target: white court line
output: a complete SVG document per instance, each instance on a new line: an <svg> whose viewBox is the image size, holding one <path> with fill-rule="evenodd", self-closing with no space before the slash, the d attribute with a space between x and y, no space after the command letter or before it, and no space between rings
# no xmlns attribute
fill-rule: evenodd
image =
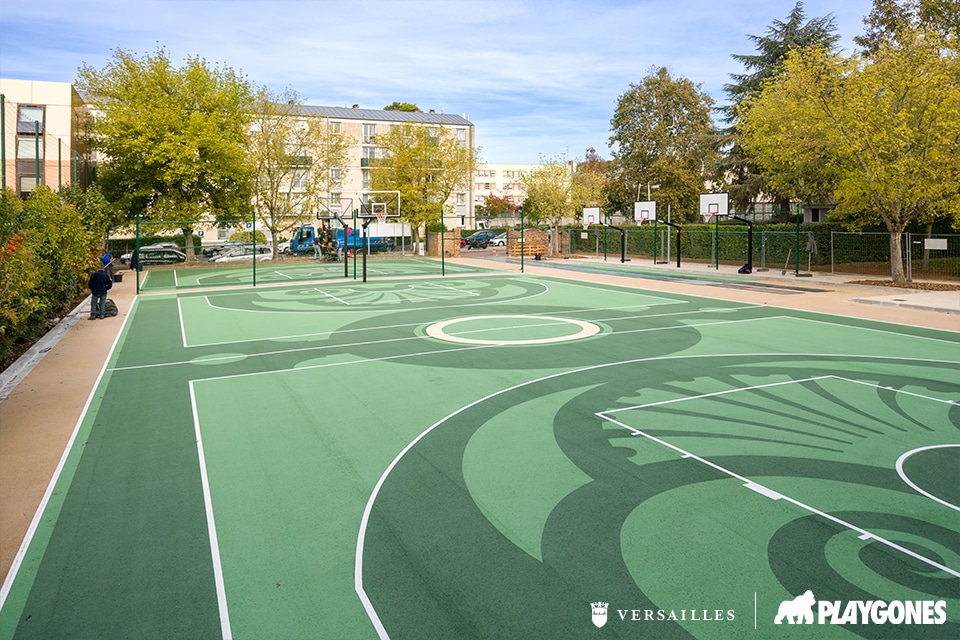
<svg viewBox="0 0 960 640"><path fill-rule="evenodd" d="M745 387L736 388L692 396L686 396L662 401L607 410L603 414L610 414L672 404L680 402L693 401L701 399L754 390L821 380L833 378L838 378L832 375L824 375L800 379L794 379ZM639 435L640 431L636 431L634 435ZM628 427L629 430L634 431Z"/></svg>
<svg viewBox="0 0 960 640"><path fill-rule="evenodd" d="M428 335L416 335L357 342L282 349L250 354L241 354L244 359L333 349L384 344L431 338L443 340L435 336ZM709 322L699 325L686 325L654 329L636 330L612 331L604 335L614 335L639 331L676 330L730 323L751 322L758 319L744 319L727 321ZM523 325L450 332L452 336L530 328L535 327L555 326L556 322L535 325L527 324ZM111 370L116 371L145 369L196 364L193 360L176 361L117 367ZM426 324L420 322L407 324L345 330L341 333L392 328L417 327ZM201 360L202 365L220 361L233 361L237 359L237 353ZM541 318L551 318L544 314L533 314L519 317ZM491 343L486 346L509 346L510 343ZM453 319L446 322L455 322L462 319ZM594 322L604 322L602 319ZM330 335L335 332L325 332ZM316 336L325 334L310 334ZM431 323L434 325L443 323Z"/></svg>
<svg viewBox="0 0 960 640"><path fill-rule="evenodd" d="M599 412L595 415L621 427L635 435L639 435L675 451L685 458L691 458L728 476L741 482L743 486L763 495L775 496L802 509L831 521L859 534L861 539L872 539L908 555L928 565L960 578L960 571L952 569L940 563L929 559L911 550L837 517L827 513L740 475L708 460L642 431L637 430L611 417L604 412Z"/></svg>
<svg viewBox="0 0 960 640"><path fill-rule="evenodd" d="M903 464L907 458L916 453L927 450L942 448L949 448L960 447L960 444L938 444L919 448L906 452L899 457L896 463L896 467L898 474L906 484L922 495L943 505L955 510L960 511L960 506L948 502L924 490L909 479L903 469Z"/></svg>
<svg viewBox="0 0 960 640"><path fill-rule="evenodd" d="M189 387L190 397L195 430L202 488L213 567L222 635L223 640L230 640L232 635L227 604L221 559L208 477L197 405L194 381L189 381Z"/></svg>
<svg viewBox="0 0 960 640"><path fill-rule="evenodd" d="M946 343L954 346L960 348L960 344L955 341L951 341L933 337L903 333L879 328L854 326L847 324L833 322L829 322L825 320L797 316L790 319L808 322L858 330L876 332L902 337L920 339ZM935 331L949 332L947 330L939 329L932 329ZM833 315L831 314L820 314L823 315ZM917 327L922 329L926 327Z"/></svg>
<svg viewBox="0 0 960 640"><path fill-rule="evenodd" d="M190 347L187 341L185 322L183 316L183 312L181 302L181 297L176 298L177 303L178 315L180 326L180 330L182 342L182 345L185 349Z"/></svg>
<svg viewBox="0 0 960 640"><path fill-rule="evenodd" d="M108 369L108 365L116 352L120 340L124 333L126 324L133 315L140 298L135 297L129 312L125 317L97 378L93 386L51 478L25 534L24 538L14 557L0 590L0 611L3 606L35 535L40 522L64 468L70 453L76 441L80 429L86 417L93 400L99 389L102 380Z"/></svg>
<svg viewBox="0 0 960 640"><path fill-rule="evenodd" d="M364 589L362 572L365 535L373 505L386 479L401 460L420 440L452 418L494 397L550 379L571 375L576 375L609 367L641 363L706 358L783 357L782 353L735 353L729 354L672 355L633 359L588 366L568 371L552 374L514 385L489 394L470 403L456 410L434 423L422 432L401 450L380 476L369 497L362 517L358 534L355 561L355 589L363 606L381 639L388 640L389 636ZM813 357L845 361L851 358L882 359L891 359L885 356L852 356L848 354L821 354L797 353L791 357ZM605 419L618 424L629 431L637 431L599 412L598 415ZM927 359L907 358L893 358L897 360L928 362L941 362ZM745 479L744 483L772 493L776 492ZM869 538L876 538L873 534L863 531ZM825 514L828 519L837 520Z"/></svg>
<svg viewBox="0 0 960 640"><path fill-rule="evenodd" d="M475 292L448 286L437 283L428 282L424 285L431 286L446 289L468 295L477 296L481 295L477 292Z"/></svg>
<svg viewBox="0 0 960 640"><path fill-rule="evenodd" d="M549 289L545 284L539 283L543 287L543 291L528 295L502 300L493 300L481 302L442 306L435 306L429 307L430 310L439 309L457 308L481 305L515 303L532 299L548 293ZM205 296L211 308L224 311L246 313L275 313L318 314L329 313L331 309L306 310L298 311L287 311L268 309L238 309L218 306L209 300L209 296ZM247 291L224 295L250 295ZM382 309L365 309L375 311L382 311ZM314 287L306 287L310 289L320 290ZM365 291L358 291L363 294L370 293ZM358 308L357 313L365 310ZM407 308L403 311L416 310ZM213 294L218 297L222 294ZM370 303L366 303L369 308ZM347 290L356 291L351 289Z"/></svg>
<svg viewBox="0 0 960 640"><path fill-rule="evenodd" d="M350 303L338 297L317 288L312 289L322 294L344 304L345 305L350 306Z"/></svg>
<svg viewBox="0 0 960 640"><path fill-rule="evenodd" d="M179 282L177 273L177 269L173 269L173 273L175 285L175 288L179 288Z"/></svg>

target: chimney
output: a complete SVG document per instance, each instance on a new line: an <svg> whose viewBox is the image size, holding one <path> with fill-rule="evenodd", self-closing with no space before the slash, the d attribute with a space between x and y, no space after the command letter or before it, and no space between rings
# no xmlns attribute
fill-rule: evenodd
<svg viewBox="0 0 960 640"><path fill-rule="evenodd" d="M359 105L357 104L355 104L351 107L354 109L358 109L359 107Z"/></svg>

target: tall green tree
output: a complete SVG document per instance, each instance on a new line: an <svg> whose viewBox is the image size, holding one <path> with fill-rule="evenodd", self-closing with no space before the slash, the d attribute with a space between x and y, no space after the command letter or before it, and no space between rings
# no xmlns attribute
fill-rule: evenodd
<svg viewBox="0 0 960 640"><path fill-rule="evenodd" d="M94 142L106 158L97 176L108 200L124 209L131 218L139 214L143 219L183 230L189 259L193 258L193 229L198 223L215 218L230 218L249 208L251 176L244 146L253 97L248 82L229 67L213 66L200 57L187 57L182 67L175 67L161 46L155 52L141 56L119 48L101 70L85 64L78 71L77 88L99 114L93 124Z"/></svg>
<svg viewBox="0 0 960 640"><path fill-rule="evenodd" d="M775 188L802 198L813 185L817 189L835 188L839 213L882 218L890 234L891 277L896 283L906 280L900 238L908 223L933 208L959 205L960 155L960 62L955 52L944 48L937 34L904 30L896 44L886 43L868 58L854 56L846 59L822 49L799 50L787 56L782 71L764 86L762 93L746 101L739 112L745 147L773 172Z"/></svg>
<svg viewBox="0 0 960 640"><path fill-rule="evenodd" d="M265 87L258 91L252 110L252 118L247 145L247 157L253 177L253 201L258 221L270 232L274 257L278 252L279 236L300 225L318 210L318 199L328 195L339 183L339 177L345 171L348 163L348 151L354 141L348 136L332 129L326 117L306 116L299 95L290 88L277 95Z"/></svg>
<svg viewBox="0 0 960 640"><path fill-rule="evenodd" d="M535 168L524 173L520 181L527 195L523 205L524 217L537 224L548 223L554 230L552 237L555 245L558 240L557 228L563 219L575 217L573 190L573 163L557 158L548 159L542 158L540 164ZM557 247L553 246L555 253Z"/></svg>
<svg viewBox="0 0 960 640"><path fill-rule="evenodd" d="M384 107L384 110L389 111L416 112L423 112L417 105L411 103L395 101Z"/></svg>
<svg viewBox="0 0 960 640"><path fill-rule="evenodd" d="M830 15L807 20L802 1L798 1L785 20L774 20L763 36L749 35L749 39L755 44L756 53L750 54L733 54L733 58L744 66L744 72L730 75L732 81L723 87L730 102L719 109L729 126L725 133L726 153L718 164L715 179L729 194L734 209L747 212L760 194L764 193L778 202L781 210L789 209L789 199L785 194L772 191L770 178L742 148L738 127L738 108L747 99L759 93L764 83L778 72L786 55L792 51L813 46L833 50L839 38L834 17Z"/></svg>
<svg viewBox="0 0 960 640"><path fill-rule="evenodd" d="M381 156L371 169L371 190L397 190L401 192L401 219L411 225L414 243L419 241L421 228L441 217L441 211L445 214L453 213L450 198L457 191L467 192L478 160L476 150L459 142L443 125L420 123L405 123L394 126L386 133L376 135L376 145Z"/></svg>
<svg viewBox="0 0 960 640"><path fill-rule="evenodd" d="M875 0L870 13L864 20L865 30L863 34L853 39L862 49L867 58L880 51L886 44L899 41L902 34L922 29L929 34L934 32L940 37L943 44L956 49L960 41L960 5L954 0Z"/></svg>
<svg viewBox="0 0 960 640"><path fill-rule="evenodd" d="M673 79L664 67L651 72L640 84L634 85L620 97L612 121L611 145L616 147L613 155L616 161L616 185L610 192L614 205L622 211L631 211L640 185L650 182L660 185L657 202L672 205L675 219L695 221L699 212L699 194L703 191L707 168L712 168L718 156L718 137L711 120L712 98L701 90L700 85L684 78Z"/></svg>
<svg viewBox="0 0 960 640"><path fill-rule="evenodd" d="M610 179L607 169L608 162L599 156L594 148L588 148L584 159L576 164L572 180L572 190L571 194L574 211L581 211L585 207L598 207L605 211L611 209L607 197Z"/></svg>

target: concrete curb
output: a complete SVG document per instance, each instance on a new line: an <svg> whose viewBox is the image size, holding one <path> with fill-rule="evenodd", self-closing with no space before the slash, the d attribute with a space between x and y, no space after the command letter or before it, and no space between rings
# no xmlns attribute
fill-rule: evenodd
<svg viewBox="0 0 960 640"><path fill-rule="evenodd" d="M26 352L5 370L0 375L0 402L15 390L17 386L44 357L69 331L84 314L89 312L91 299L89 295L73 310L64 317Z"/></svg>

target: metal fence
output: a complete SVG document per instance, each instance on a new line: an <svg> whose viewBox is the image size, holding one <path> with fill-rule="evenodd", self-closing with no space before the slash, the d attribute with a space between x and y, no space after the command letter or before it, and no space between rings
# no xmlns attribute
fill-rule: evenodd
<svg viewBox="0 0 960 640"><path fill-rule="evenodd" d="M816 227L797 231L753 229L753 269L780 269L866 275L887 278L891 275L889 234L838 232ZM633 259L647 259L661 263L676 261L678 234L674 229L661 225L655 229L651 227L625 229L623 233L608 227L562 230L560 250L565 253L604 256L613 260L619 259L622 252ZM960 280L960 234L938 234L932 235L904 233L902 237L902 252L907 280ZM744 264L748 262L748 230L744 227L682 229L679 235L681 260L721 264Z"/></svg>

